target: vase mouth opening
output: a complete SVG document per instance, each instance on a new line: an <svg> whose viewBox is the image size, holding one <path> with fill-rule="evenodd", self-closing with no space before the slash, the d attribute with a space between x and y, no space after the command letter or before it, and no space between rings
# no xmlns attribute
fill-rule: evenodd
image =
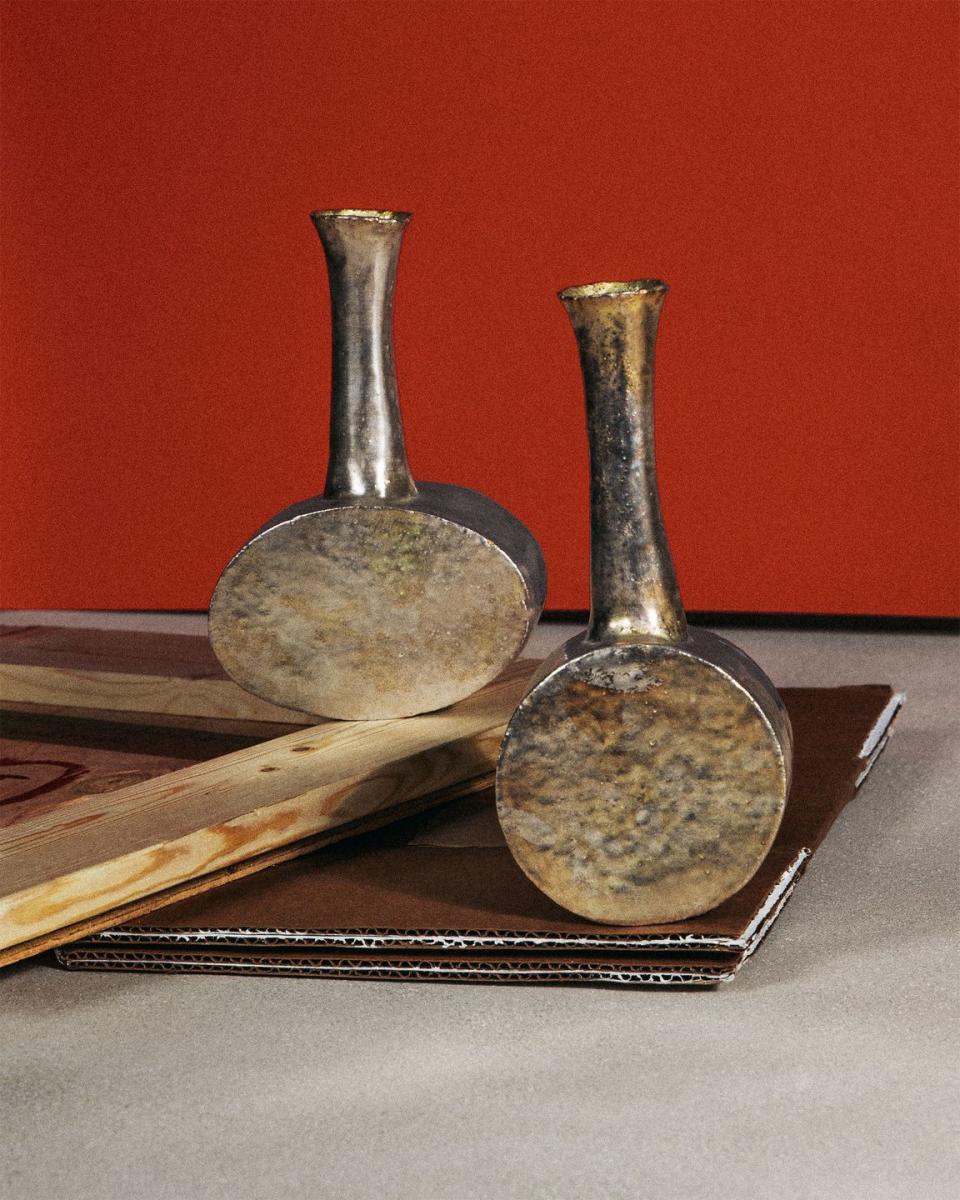
<svg viewBox="0 0 960 1200"><path fill-rule="evenodd" d="M653 278L646 278L626 281L604 281L568 287L557 293L561 301L596 298L617 298L623 296L646 295L664 295L668 290L668 285L661 280Z"/></svg>
<svg viewBox="0 0 960 1200"><path fill-rule="evenodd" d="M314 221L333 220L348 220L367 221L388 224L404 224L409 221L413 214L409 212L388 210L369 210L350 208L321 210L311 213L311 217Z"/></svg>

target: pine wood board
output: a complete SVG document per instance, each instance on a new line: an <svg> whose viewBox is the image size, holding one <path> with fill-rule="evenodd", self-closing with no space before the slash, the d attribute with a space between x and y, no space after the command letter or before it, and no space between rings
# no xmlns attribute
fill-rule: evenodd
<svg viewBox="0 0 960 1200"><path fill-rule="evenodd" d="M314 835L274 849L107 910L0 950L0 968L141 917L173 903L191 898L254 874L357 836L374 831L393 822L490 788L494 776L488 774L437 790Z"/></svg>
<svg viewBox="0 0 960 1200"><path fill-rule="evenodd" d="M108 913L111 923L117 910L162 892L169 903L172 889L216 886L221 872L299 844L311 849L310 839L449 789L490 781L504 728L536 664L523 659L474 696L442 712L401 720L374 722L325 722L105 794L79 795L49 809L29 812L0 833L0 963L24 956L24 947L54 944L52 936Z"/></svg>
<svg viewBox="0 0 960 1200"><path fill-rule="evenodd" d="M150 727L242 735L261 740L282 736L295 726L293 722L259 721L231 718L147 712L139 713L133 710L113 710L66 704L46 704L22 702L0 697L0 708L3 712L37 717L79 719L106 721L141 728ZM316 720L304 715L300 726L306 727Z"/></svg>
<svg viewBox="0 0 960 1200"><path fill-rule="evenodd" d="M42 626L2 626L0 634L0 703L110 711L117 719L123 712L139 723L145 713L181 717L191 717L310 726L314 719L303 713L273 705L244 691L225 674L203 636L167 634Z"/></svg>

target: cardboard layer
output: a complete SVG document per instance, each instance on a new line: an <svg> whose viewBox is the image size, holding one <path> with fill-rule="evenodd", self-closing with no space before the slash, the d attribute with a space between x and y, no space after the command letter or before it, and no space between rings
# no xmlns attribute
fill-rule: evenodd
<svg viewBox="0 0 960 1200"><path fill-rule="evenodd" d="M129 970L153 972L232 974L391 980L418 982L559 983L614 984L640 986L711 986L734 979L740 959L718 954L711 957L637 955L585 958L567 955L550 958L527 954L499 954L486 958L453 954L350 954L328 955L195 949L188 954L145 948L103 949L81 946L57 952L62 964L71 969Z"/></svg>

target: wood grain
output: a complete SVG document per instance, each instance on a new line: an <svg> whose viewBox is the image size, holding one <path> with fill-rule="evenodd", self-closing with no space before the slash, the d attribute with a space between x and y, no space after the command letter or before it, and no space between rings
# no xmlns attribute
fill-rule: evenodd
<svg viewBox="0 0 960 1200"><path fill-rule="evenodd" d="M21 945L153 894L215 873L236 864L445 788L487 778L493 770L504 727L522 695L535 663L522 659L476 695L442 712L406 719L375 722L326 722L107 794L81 795L54 809L22 820L0 833L0 949Z"/></svg>
<svg viewBox="0 0 960 1200"><path fill-rule="evenodd" d="M276 706L244 691L222 671L205 638L188 635L153 634L134 631L110 631L36 626L0 628L0 702L109 711L115 715L129 713L139 724L144 713L309 726L316 720L304 713Z"/></svg>
<svg viewBox="0 0 960 1200"><path fill-rule="evenodd" d="M250 694L228 679L194 679L155 675L138 675L77 668L69 669L1 663L0 668L0 700L123 711L135 714L146 712L188 716L204 716L305 725L312 719L304 714L273 705Z"/></svg>
<svg viewBox="0 0 960 1200"><path fill-rule="evenodd" d="M146 712L138 713L132 710L113 710L66 704L51 705L0 699L0 707L5 714L18 714L38 718L60 718L108 721L118 725L123 724L139 728L149 727L186 730L198 732L222 733L264 740L285 735L294 725L289 721L257 721L231 718ZM303 726L311 725L311 719L304 715Z"/></svg>
<svg viewBox="0 0 960 1200"><path fill-rule="evenodd" d="M494 777L492 773L434 791L286 845L280 846L252 857L117 906L19 943L0 949L0 968L140 917L178 901L185 900L336 843L482 790L492 788Z"/></svg>

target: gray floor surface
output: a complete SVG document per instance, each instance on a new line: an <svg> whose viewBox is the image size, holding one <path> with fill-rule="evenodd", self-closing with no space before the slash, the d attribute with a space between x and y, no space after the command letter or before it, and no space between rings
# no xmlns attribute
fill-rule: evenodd
<svg viewBox="0 0 960 1200"><path fill-rule="evenodd" d="M783 686L889 682L908 693L895 735L858 798L841 817L764 946L733 983L713 992L682 992L72 973L36 961L0 971L0 1194L4 1199L336 1197L349 1198L719 1198L762 1197L938 1200L959 1195L957 871L960 818L960 657L957 639L945 634L728 631ZM77 614L76 623L192 631L203 628L198 617ZM542 626L534 649L541 652L571 629ZM64 622L64 614L13 613L4 620Z"/></svg>

